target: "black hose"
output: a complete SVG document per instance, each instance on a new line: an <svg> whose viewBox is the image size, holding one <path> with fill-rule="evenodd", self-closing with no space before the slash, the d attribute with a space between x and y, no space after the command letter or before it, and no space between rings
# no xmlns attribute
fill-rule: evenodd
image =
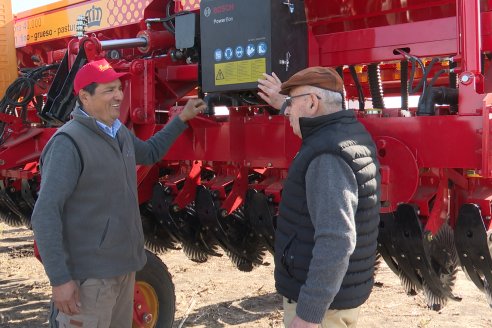
<svg viewBox="0 0 492 328"><path fill-rule="evenodd" d="M191 12L189 11L183 11L173 14L171 14L171 5L175 3L174 2L174 1L169 0L166 6L166 16L165 18L160 20L166 30L173 34L175 34L175 26L173 22L173 21L177 16L189 14Z"/></svg>
<svg viewBox="0 0 492 328"><path fill-rule="evenodd" d="M368 67L368 75L370 91L372 99L373 107L375 109L385 109L384 100L384 96L381 78L379 64L369 64Z"/></svg>
<svg viewBox="0 0 492 328"><path fill-rule="evenodd" d="M447 71L444 69L442 69L437 72L436 73L431 80L428 85L428 88L434 87L433 86L439 77L441 75Z"/></svg>
<svg viewBox="0 0 492 328"><path fill-rule="evenodd" d="M418 109L416 114L419 116L427 116L435 114L435 106L436 94L433 90L433 86L439 77L441 75L447 71L442 69L435 74L427 86L425 86L428 76L433 67L435 63L439 62L439 58L435 57L431 61L426 69L422 78L424 81L424 87L418 103ZM446 99L442 101L447 101Z"/></svg>
<svg viewBox="0 0 492 328"><path fill-rule="evenodd" d="M409 95L408 74L408 61L403 59L400 63L400 70L401 92L401 110L408 110L409 108Z"/></svg>
<svg viewBox="0 0 492 328"><path fill-rule="evenodd" d="M5 93L4 97L7 104L17 107L25 106L33 99L34 95L34 90L36 81L29 77L19 77L8 87ZM19 101L20 97L23 100Z"/></svg>
<svg viewBox="0 0 492 328"><path fill-rule="evenodd" d="M439 76L445 72L445 70L442 70L436 73L430 83L427 83L427 79L434 65L441 60L437 57L433 58L427 67L425 65L420 59L407 53L402 51L397 51L400 53L407 59L411 62L412 66L410 80L408 84L409 89L412 94L416 92L422 87L422 91L419 99L418 106L417 115L434 115L434 104L431 109L427 106L432 103L432 99L436 96L430 92L433 90L433 85ZM417 62L423 70L423 74L419 82L415 88L412 87L415 75L416 67ZM402 82L402 110L404 106L403 101L404 101L403 96L403 82ZM402 76L403 74L403 67L402 69ZM406 106L408 107L408 102ZM403 76L402 77L402 81L403 81Z"/></svg>
<svg viewBox="0 0 492 328"><path fill-rule="evenodd" d="M416 93L419 90L424 86L425 88L425 84L426 80L423 78L421 78L417 85L413 89L413 82L415 78L415 74L417 66L416 64L418 63L424 75L426 70L425 69L425 65L419 58L415 57L410 57L410 62L412 63L412 67L410 76L409 87L409 93L414 94L412 93Z"/></svg>
<svg viewBox="0 0 492 328"><path fill-rule="evenodd" d="M440 59L436 57L434 58L433 58L427 67L425 67L421 81L423 81L422 91L421 98L425 97L425 93L428 88L427 87L427 79L433 67Z"/></svg>
<svg viewBox="0 0 492 328"><path fill-rule="evenodd" d="M364 111L365 107L365 97L364 95L362 86L358 78L355 68L355 66L351 65L350 67L349 65L349 70L356 87L358 95L359 109L360 111Z"/></svg>
<svg viewBox="0 0 492 328"><path fill-rule="evenodd" d="M434 88L433 86L439 77L447 71L441 68L433 77L429 83L426 90L425 95L420 97L418 105L417 116L430 116L435 114L435 104L457 104L457 89L447 88L446 87Z"/></svg>
<svg viewBox="0 0 492 328"><path fill-rule="evenodd" d="M175 34L175 30L174 25L170 20L168 21L163 21L163 25L170 33ZM171 4L175 3L174 2L169 0L166 6L166 17L170 17L171 16L170 11Z"/></svg>
<svg viewBox="0 0 492 328"><path fill-rule="evenodd" d="M408 83L409 91L410 95L415 93L422 88L422 97L427 89L427 79L430 72L435 63L437 63L440 59L436 57L431 60L430 64L426 67L424 63L421 59L406 52L400 49L395 50L404 56L408 60L410 61L411 65L410 81ZM413 88L413 84L417 65L422 69L423 75L419 82L415 88Z"/></svg>
<svg viewBox="0 0 492 328"><path fill-rule="evenodd" d="M3 97L0 101L0 113L15 115L15 111L19 106L21 109L20 116L25 123L27 119L27 105L34 100L35 87L36 83L44 78L47 71L52 70L58 67L58 64L53 64L31 69L22 68L21 72L22 76L19 77L7 88ZM4 132L5 122L0 122L0 145L4 142L8 136ZM35 104L36 108L38 109L40 104Z"/></svg>
<svg viewBox="0 0 492 328"><path fill-rule="evenodd" d="M408 81L409 91L409 92L413 94L415 90L414 91L413 85L416 69L416 59L414 58L409 58L411 65L410 80ZM415 89L418 89L419 86L421 86L422 79L420 82L419 80L419 85L417 85Z"/></svg>
<svg viewBox="0 0 492 328"><path fill-rule="evenodd" d="M453 114L458 112L458 101L457 78L456 74L452 72L452 68L456 67L456 63L452 62L450 65L449 82L449 87L441 87L437 88L433 87L440 75L444 74L448 70L442 69L437 72L427 85L427 79L434 65L440 61L440 58L436 57L431 60L430 64L426 68L422 61L417 57L411 55L407 52L400 49L395 49L396 53L402 54L411 64L411 70L410 79L407 85L411 94L417 92L422 86L422 92L419 99L417 115L435 115L435 104L449 104L449 112ZM404 91L404 73L403 66L407 67L407 63L404 65L402 60L401 80L402 82L402 109L408 108L408 99L406 105L404 98L406 93ZM423 72L423 75L416 87L413 89L413 84L417 63L419 64Z"/></svg>
<svg viewBox="0 0 492 328"><path fill-rule="evenodd" d="M24 75L17 78L7 89L4 96L0 102L0 112L7 113L6 106L24 107L32 101L34 97L34 93L35 85L38 81L44 78L44 72L57 68L58 64L49 65L29 70L24 70ZM21 101L18 100L22 97Z"/></svg>
<svg viewBox="0 0 492 328"><path fill-rule="evenodd" d="M418 116L430 116L435 115L435 105L438 104L458 105L458 89L455 89L443 86L439 87L428 87L427 95L422 104L419 104L419 109L417 113Z"/></svg>
<svg viewBox="0 0 492 328"><path fill-rule="evenodd" d="M337 73L338 73L342 80L342 82L344 78L343 73L343 66L338 66L336 69ZM345 94L342 94L342 109L345 110L346 108L345 98Z"/></svg>

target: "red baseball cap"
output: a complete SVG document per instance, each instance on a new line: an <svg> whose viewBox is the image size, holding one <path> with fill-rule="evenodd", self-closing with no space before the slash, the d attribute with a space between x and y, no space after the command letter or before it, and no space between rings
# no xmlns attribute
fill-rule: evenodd
<svg viewBox="0 0 492 328"><path fill-rule="evenodd" d="M75 77L74 84L74 91L77 96L79 92L82 88L87 86L92 83L108 83L125 76L130 73L117 73L107 61L106 59L102 59L93 61L86 64L80 68Z"/></svg>

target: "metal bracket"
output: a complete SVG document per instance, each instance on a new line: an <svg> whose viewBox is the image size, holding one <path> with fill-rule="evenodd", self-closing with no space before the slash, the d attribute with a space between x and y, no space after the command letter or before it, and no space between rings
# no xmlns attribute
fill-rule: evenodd
<svg viewBox="0 0 492 328"><path fill-rule="evenodd" d="M293 14L295 9L294 7L294 3L291 2L291 0L288 0L283 3L283 4L288 6L289 10L290 13Z"/></svg>
<svg viewBox="0 0 492 328"><path fill-rule="evenodd" d="M289 67L291 55L289 51L286 54L285 59L280 59L279 62L280 65L285 65L286 71L287 73L289 69Z"/></svg>

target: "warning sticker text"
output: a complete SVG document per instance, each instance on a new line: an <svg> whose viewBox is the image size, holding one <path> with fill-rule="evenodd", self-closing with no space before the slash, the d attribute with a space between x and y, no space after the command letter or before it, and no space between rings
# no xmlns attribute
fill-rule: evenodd
<svg viewBox="0 0 492 328"><path fill-rule="evenodd" d="M255 59L215 64L215 86L246 83L255 82L262 77L262 73L266 73L266 59L264 58Z"/></svg>

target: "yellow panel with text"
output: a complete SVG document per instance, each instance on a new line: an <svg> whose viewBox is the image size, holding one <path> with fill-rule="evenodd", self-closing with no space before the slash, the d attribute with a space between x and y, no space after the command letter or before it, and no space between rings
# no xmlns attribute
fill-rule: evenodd
<svg viewBox="0 0 492 328"><path fill-rule="evenodd" d="M2 98L6 89L18 76L17 67L17 62L14 45L14 40L13 27L14 23L13 18L10 0L0 0L0 98Z"/></svg>
<svg viewBox="0 0 492 328"><path fill-rule="evenodd" d="M257 58L259 59L254 59L222 63L215 64L215 85L217 86L255 82L262 77L262 74L266 72L266 58Z"/></svg>
<svg viewBox="0 0 492 328"><path fill-rule="evenodd" d="M144 11L152 0L93 0L91 1L75 2L68 7L64 8L60 8L44 13L36 13L30 16L24 16L16 20L14 28L15 34L15 46L18 48L34 43L67 37L73 37L76 33L76 24L78 15L82 15L88 17L88 28L86 32L89 33L105 29L138 23L144 18Z"/></svg>

